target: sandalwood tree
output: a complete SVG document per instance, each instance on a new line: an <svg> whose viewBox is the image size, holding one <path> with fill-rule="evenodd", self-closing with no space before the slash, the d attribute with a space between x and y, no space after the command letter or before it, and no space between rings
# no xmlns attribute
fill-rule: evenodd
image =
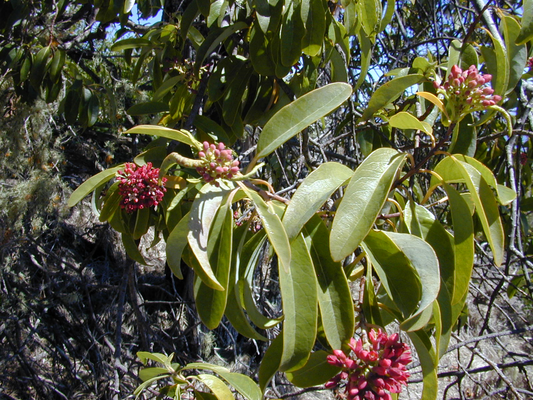
<svg viewBox="0 0 533 400"><path fill-rule="evenodd" d="M339 399L391 399L409 384L409 365L412 360L421 366L423 379L422 400L438 397L438 367L454 333L463 323L473 270L479 257L489 257L494 268L501 268L511 291L529 292L529 226L527 202L531 183L528 85L533 27L533 1L517 6L446 1L433 7L396 1L253 0L133 1L62 1L32 5L13 1L2 6L10 16L3 24L2 72L21 100L55 103L64 123L81 130L113 129L134 143L131 158L114 163L76 187L67 204L72 208L91 194L93 211L119 233L127 255L138 264L145 264L145 251L159 241L164 242L167 267L177 279L189 279L197 315L205 327L213 331L226 319L241 336L266 344L257 373L242 375L212 363L196 362L140 347L139 360L155 362L141 371L136 396L148 396L151 390L170 398L231 399L236 392L248 399L261 399L269 389L272 378L281 372L297 388L319 387L334 390ZM279 300L275 315L265 312L265 298L258 295L263 277L275 283L268 287ZM447 29L417 36L421 14L434 12L434 28ZM162 10L162 20L146 27L137 20L152 17Z"/></svg>

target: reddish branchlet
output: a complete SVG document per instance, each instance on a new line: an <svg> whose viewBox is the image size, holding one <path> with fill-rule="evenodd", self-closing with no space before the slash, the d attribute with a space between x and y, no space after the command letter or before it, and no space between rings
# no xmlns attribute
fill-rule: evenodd
<svg viewBox="0 0 533 400"><path fill-rule="evenodd" d="M324 385L328 388L336 387L341 381L346 381L345 396L348 400L391 400L391 393L401 393L402 385L406 385L409 374L405 366L412 361L409 347L404 343L399 342L399 334L388 335L380 329L376 332L373 328L368 335L368 341L351 339L349 346L355 356L346 355L342 350L334 350L334 354L327 357L327 362L343 369L341 372Z"/></svg>
<svg viewBox="0 0 533 400"><path fill-rule="evenodd" d="M135 163L127 163L122 171L117 171L116 176L119 183L118 188L119 192L122 197L120 205L126 212L131 213L139 209L156 206L162 201L166 188L162 185L166 182L166 178L162 178L160 186L158 179L159 173L159 168L153 168L150 162L140 168Z"/></svg>

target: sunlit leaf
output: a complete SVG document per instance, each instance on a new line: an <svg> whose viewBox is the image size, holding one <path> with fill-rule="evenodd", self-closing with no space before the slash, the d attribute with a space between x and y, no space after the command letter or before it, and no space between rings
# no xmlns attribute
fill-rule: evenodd
<svg viewBox="0 0 533 400"><path fill-rule="evenodd" d="M114 177L117 171L124 168L124 163L117 166L103 171L93 176L87 180L76 189L71 195L67 203L68 207L73 207L78 203L90 193L94 191L97 187L103 185Z"/></svg>
<svg viewBox="0 0 533 400"><path fill-rule="evenodd" d="M323 384L341 371L341 369L328 363L326 358L328 353L322 350L319 350L311 354L306 364L301 368L296 371L288 372L285 374L291 383L299 387L309 387Z"/></svg>
<svg viewBox="0 0 533 400"><path fill-rule="evenodd" d="M406 156L390 148L380 148L372 153L356 170L347 187L343 198L336 213L331 230L330 243L331 253L334 260L340 261L353 252L370 230L382 208L390 191L397 173L403 164Z"/></svg>
<svg viewBox="0 0 533 400"><path fill-rule="evenodd" d="M267 156L288 140L314 122L328 114L338 107L351 95L352 91L351 86L345 83L336 82L314 90L302 96L281 109L266 123L260 136L257 146L257 152L256 159Z"/></svg>

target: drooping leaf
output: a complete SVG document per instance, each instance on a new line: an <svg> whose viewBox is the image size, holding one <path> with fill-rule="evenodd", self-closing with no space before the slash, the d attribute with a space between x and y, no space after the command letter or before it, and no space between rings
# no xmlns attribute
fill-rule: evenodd
<svg viewBox="0 0 533 400"><path fill-rule="evenodd" d="M305 35L302 41L302 52L310 56L316 56L320 53L324 39L326 27L326 15L323 3L321 0L302 0L302 8L301 6L302 17L305 27Z"/></svg>
<svg viewBox="0 0 533 400"><path fill-rule="evenodd" d="M395 100L409 87L419 83L424 79L424 76L420 74L412 74L395 78L381 86L374 92L361 118L364 121L370 118L378 111Z"/></svg>
<svg viewBox="0 0 533 400"><path fill-rule="evenodd" d="M318 309L317 288L317 280L313 266L313 262L302 236L298 236L291 244L291 263L289 271L279 267L279 279L284 317L283 328L283 350L279 370L284 371L296 370L305 364L315 343L317 328Z"/></svg>
<svg viewBox="0 0 533 400"><path fill-rule="evenodd" d="M523 0L523 11L521 23L521 28L518 36L516 37L515 42L518 45L524 44L533 38L533 0Z"/></svg>
<svg viewBox="0 0 533 400"><path fill-rule="evenodd" d="M301 2L293 1L286 3L281 28L280 36L281 64L287 67L292 67L299 59L302 53L302 39L304 38L306 31L301 13Z"/></svg>
<svg viewBox="0 0 533 400"><path fill-rule="evenodd" d="M203 149L202 144L191 135L191 133L185 130L177 130L168 128L163 126L153 125L139 125L124 132L124 134L143 134L147 135L163 137L172 140L178 141L186 144L197 149Z"/></svg>
<svg viewBox="0 0 533 400"><path fill-rule="evenodd" d="M422 330L414 332L410 332L409 336L414 345L421 364L423 377L423 390L421 400L437 400L438 392L437 364L438 360L435 350L428 335Z"/></svg>
<svg viewBox="0 0 533 400"><path fill-rule="evenodd" d="M72 207L79 203L85 196L94 191L98 187L104 184L110 180L114 177L117 171L124 168L124 163L117 166L103 171L93 176L87 180L76 189L71 195L67 203L68 207Z"/></svg>
<svg viewBox="0 0 533 400"><path fill-rule="evenodd" d="M253 190L248 189L247 187L239 182L240 185L247 195L253 202L261 219L269 240L278 256L279 261L284 270L288 272L291 262L291 248L287 234L280 219L274 210L271 204L267 204L258 193Z"/></svg>
<svg viewBox="0 0 533 400"><path fill-rule="evenodd" d="M329 162L320 165L317 169L304 179L294 194L284 214L282 221L286 229L289 240L294 239L299 233L307 221L318 211L331 195L353 175L353 171L349 168L341 164L334 162Z"/></svg>
<svg viewBox="0 0 533 400"><path fill-rule="evenodd" d="M528 58L527 48L525 44L519 45L515 44L521 29L520 24L511 16L506 15L502 17L501 24L503 28L504 37L509 59L509 79L506 93L511 93L521 78Z"/></svg>
<svg viewBox="0 0 533 400"><path fill-rule="evenodd" d="M225 383L219 378L213 375L207 374L199 374L195 376L199 379L198 380L207 386L211 390L218 400L236 400L231 391Z"/></svg>
<svg viewBox="0 0 533 400"><path fill-rule="evenodd" d="M286 373L287 379L296 386L305 388L322 384L326 382L341 371L341 369L328 363L326 358L328 353L322 350L319 350L311 354L306 364L301 368L295 371L289 372Z"/></svg>
<svg viewBox="0 0 533 400"><path fill-rule="evenodd" d="M390 148L380 148L372 153L356 170L347 187L343 198L339 206L332 224L330 239L331 254L334 260L340 261L353 252L370 230L382 208L390 191L397 173L403 164L405 156Z"/></svg>
<svg viewBox="0 0 533 400"><path fill-rule="evenodd" d="M208 256L214 275L219 283L223 286L224 291L216 290L207 285L200 278L196 283L194 292L196 303L196 309L203 323L210 329L215 329L219 324L224 314L227 301L232 251L233 219L231 211L231 196L219 210L211 228L211 232L208 244ZM218 237L214 237L214 232L217 226L220 224Z"/></svg>
<svg viewBox="0 0 533 400"><path fill-rule="evenodd" d="M260 365L258 375L260 388L264 392L268 384L272 378L279 369L283 351L283 332L280 332L276 337L271 343L269 347L266 351Z"/></svg>
<svg viewBox="0 0 533 400"><path fill-rule="evenodd" d="M201 268L195 271L205 284L214 289L222 291L225 289L217 279L212 269L207 250L210 230L212 224L216 214L222 202L224 195L223 189L207 183L200 191L196 197L191 209L189 223L188 222L189 231L187 236L188 242Z"/></svg>
<svg viewBox="0 0 533 400"><path fill-rule="evenodd" d="M334 349L340 349L348 343L353 334L355 326L354 306L348 282L341 264L332 260L329 245L329 231L322 220L318 215L314 215L306 225L304 229L304 236L312 259L318 283L318 302L325 334L329 344Z"/></svg>
<svg viewBox="0 0 533 400"><path fill-rule="evenodd" d="M415 116L407 112L402 111L394 115L390 118L389 123L392 127L404 130L409 129L420 130L432 136L433 129L428 122L418 120Z"/></svg>
<svg viewBox="0 0 533 400"><path fill-rule="evenodd" d="M171 232L167 239L165 250L166 248L167 264L176 277L183 280L183 275L181 271L181 260L183 252L188 243L187 237L188 235L188 226L190 218L190 214L188 212L180 221Z"/></svg>
<svg viewBox="0 0 533 400"><path fill-rule="evenodd" d="M146 261L139 250L138 246L131 234L123 233L121 235L124 248L128 256L135 261L141 263L139 264L147 265Z"/></svg>
<svg viewBox="0 0 533 400"><path fill-rule="evenodd" d="M256 159L264 157L270 154L288 140L314 122L328 114L342 104L352 93L351 86L345 83L335 82L314 90L302 96L284 107L273 116L265 125L258 141Z"/></svg>

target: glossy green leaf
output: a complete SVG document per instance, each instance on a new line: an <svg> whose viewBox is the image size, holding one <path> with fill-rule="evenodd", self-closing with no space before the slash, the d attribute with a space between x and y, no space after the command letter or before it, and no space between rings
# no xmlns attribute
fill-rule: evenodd
<svg viewBox="0 0 533 400"><path fill-rule="evenodd" d="M395 78L381 86L374 92L369 102L367 107L363 113L361 120L368 120L378 111L395 100L409 87L419 83L425 79L423 75L417 74L412 74L410 75L402 76Z"/></svg>
<svg viewBox="0 0 533 400"><path fill-rule="evenodd" d="M326 25L326 16L323 1L321 0L302 0L302 8L301 6L302 17L305 27L305 35L302 40L302 52L310 56L315 56L320 54L325 35Z"/></svg>
<svg viewBox="0 0 533 400"><path fill-rule="evenodd" d="M243 299L244 303L244 307L250 319L254 324L256 326L261 329L268 329L273 327L279 324L283 319L283 317L273 319L262 315L254 301L252 291L249 283L241 279L238 283Z"/></svg>
<svg viewBox="0 0 533 400"><path fill-rule="evenodd" d="M224 195L223 190L211 184L208 184L203 186L192 205L190 213L190 218L188 223L189 229L187 236L188 242L199 264L200 269L195 271L205 284L213 289L222 291L225 290L224 286L218 281L212 269L207 250L210 230L216 214L222 202Z"/></svg>
<svg viewBox="0 0 533 400"><path fill-rule="evenodd" d="M184 79L183 76L179 75L178 76L174 76L167 79L163 82L163 83L157 90L152 97L153 101L158 101L162 100L165 95L173 89L176 84Z"/></svg>
<svg viewBox="0 0 533 400"><path fill-rule="evenodd" d="M87 180L76 189L71 195L68 201L67 206L72 207L78 203L86 196L90 193L94 191L97 187L102 185L114 178L117 171L124 168L124 163L117 166L103 171L93 176Z"/></svg>
<svg viewBox="0 0 533 400"><path fill-rule="evenodd" d="M379 31L382 32L391 21L394 14L396 8L396 4L395 0L388 0L387 2L387 6L386 11L382 18Z"/></svg>
<svg viewBox="0 0 533 400"><path fill-rule="evenodd" d="M309 387L323 384L336 375L341 371L341 369L328 363L326 358L329 354L321 349L311 354L306 364L301 368L295 371L289 372L286 373L287 379L296 386L301 387Z"/></svg>
<svg viewBox="0 0 533 400"><path fill-rule="evenodd" d="M363 246L381 282L387 293L397 307L402 313L404 318L407 318L414 313L420 300L422 291L420 281L413 268L409 259L398 247L384 231L370 231L363 242Z"/></svg>
<svg viewBox="0 0 533 400"><path fill-rule="evenodd" d="M313 266L313 262L303 237L299 235L291 244L292 255L290 268L288 272L284 268L279 268L279 279L284 317L283 328L283 349L279 370L284 371L294 370L303 366L306 362L314 345L317 331L318 306L317 291L317 280Z"/></svg>
<svg viewBox="0 0 533 400"><path fill-rule="evenodd" d="M304 179L294 194L283 216L282 221L285 227L289 240L293 240L299 233L307 221L314 215L339 187L352 177L353 171L349 168L341 164L334 162L328 162L321 165L314 171Z"/></svg>
<svg viewBox="0 0 533 400"><path fill-rule="evenodd" d="M152 45L149 39L143 38L128 38L119 41L112 45L111 50L117 52L122 51L128 49L133 49L141 47L147 47Z"/></svg>
<svg viewBox="0 0 533 400"><path fill-rule="evenodd" d="M194 148L199 149L203 149L202 144L193 137L189 131L183 130L177 130L169 128L163 126L153 125L139 125L124 132L124 134L143 134L147 135L163 137L172 140L178 141L186 144Z"/></svg>
<svg viewBox="0 0 533 400"><path fill-rule="evenodd" d="M453 311L450 294L445 285L442 285L439 292L438 301L434 303L434 317L436 333L435 338L436 339L435 346L437 350L437 358L440 359L446 353L456 320L453 319Z"/></svg>
<svg viewBox="0 0 533 400"><path fill-rule="evenodd" d="M452 217L454 234L455 276L453 290L450 290L452 299L451 300L452 305L460 302L468 292L469 285L474 261L474 228L469 207L464 198L450 185L444 183L444 188L448 196Z"/></svg>
<svg viewBox="0 0 533 400"><path fill-rule="evenodd" d="M366 35L373 40L376 34L379 33L381 23L382 11L382 7L381 0L363 0L357 2L358 19L360 17L360 21Z"/></svg>
<svg viewBox="0 0 533 400"><path fill-rule="evenodd" d="M170 376L168 369L160 367L153 367L149 368L144 368L139 371L139 377L142 381L146 381L160 375ZM163 378L163 376L160 377Z"/></svg>
<svg viewBox="0 0 533 400"><path fill-rule="evenodd" d="M354 90L355 91L360 88L366 79L370 66L372 59L372 53L373 45L371 40L364 32L363 28L361 27L359 35L357 35L359 42L361 50L361 69L359 77Z"/></svg>
<svg viewBox="0 0 533 400"><path fill-rule="evenodd" d="M509 63L507 51L501 42L496 38L489 34L492 40L493 48L484 47L480 48L485 59L485 64L488 71L493 76L491 84L496 94L504 96L508 87L509 77Z"/></svg>
<svg viewBox="0 0 533 400"><path fill-rule="evenodd" d="M260 388L264 392L268 384L272 378L279 369L283 351L283 332L281 332L271 343L269 347L266 351L261 362L259 369L258 375Z"/></svg>
<svg viewBox="0 0 533 400"><path fill-rule="evenodd" d="M167 264L176 277L183 280L183 276L181 270L181 260L183 252L188 243L187 237L188 235L188 226L191 214L187 213L174 228L171 232L166 241L166 247L165 247L167 259Z"/></svg>
<svg viewBox="0 0 533 400"><path fill-rule="evenodd" d="M521 28L518 36L515 40L515 43L518 45L524 44L533 38L533 0L524 0L522 5L523 9L521 24Z"/></svg>
<svg viewBox="0 0 533 400"><path fill-rule="evenodd" d="M267 156L288 140L317 120L327 115L338 107L351 95L352 90L349 84L337 82L322 87L314 90L302 96L284 107L273 116L265 125L258 141L256 159Z"/></svg>
<svg viewBox="0 0 533 400"><path fill-rule="evenodd" d="M431 311L432 305L437 298L440 287L440 278L439 263L434 250L427 242L413 235L404 234L392 232L386 232L385 234L391 239L403 254L409 259L419 278L422 286L421 297L417 307L417 311L401 324L402 329L408 331L414 331L420 329L426 325L432 313L425 310ZM419 317L424 313L424 318Z"/></svg>
<svg viewBox="0 0 533 400"><path fill-rule="evenodd" d="M136 211L134 215L135 215L135 224L133 229L132 234L133 239L137 240L141 238L147 231L149 227L150 217L150 208L144 208Z"/></svg>
<svg viewBox="0 0 533 400"><path fill-rule="evenodd" d="M133 106L128 109L127 113L132 116L137 116L149 114L156 114L169 111L169 107L168 103L159 102L153 101L149 101L151 102L140 103Z"/></svg>
<svg viewBox="0 0 533 400"><path fill-rule="evenodd" d="M208 286L200 279L196 282L194 293L197 311L203 323L211 330L216 328L219 324L224 314L227 302L229 281L232 252L233 219L231 211L231 197L219 210L211 228L211 232L208 244L209 262L213 269L213 273L217 280L223 287L224 291L216 290ZM216 225L220 225L218 237L213 237Z"/></svg>
<svg viewBox="0 0 533 400"><path fill-rule="evenodd" d="M503 32L509 59L509 79L506 93L510 93L515 87L521 78L528 58L528 52L525 44L519 45L515 44L519 35L521 27L514 17L503 15L501 22L501 27L503 27Z"/></svg>
<svg viewBox="0 0 533 400"><path fill-rule="evenodd" d="M270 41L266 37L259 27L259 24L254 24L251 29L250 42L249 46L250 48L250 59L256 72L262 75L269 76L275 76L275 65L271 55L270 46Z"/></svg>
<svg viewBox="0 0 533 400"><path fill-rule="evenodd" d="M241 104L243 100L243 97L247 88L249 80L253 72L252 64L247 63L242 66L237 76L227 87L224 96L222 111L222 115L225 123L231 126L235 123L237 115L240 115L241 109Z"/></svg>
<svg viewBox="0 0 533 400"><path fill-rule="evenodd" d="M139 250L137 244L133 238L130 234L122 233L121 235L123 244L126 252L129 257L135 261L141 263L139 264L147 265L147 264Z"/></svg>
<svg viewBox="0 0 533 400"><path fill-rule="evenodd" d="M452 142L448 151L453 154L463 154L472 157L475 155L477 144L477 129L474 122L474 118L472 114L467 114L460 122L456 124L453 131Z"/></svg>
<svg viewBox="0 0 533 400"><path fill-rule="evenodd" d="M257 385L252 379L245 375L231 372L226 368L216 365L208 363L190 363L185 366L184 369L200 369L209 370L215 372L225 380L242 395L249 400L261 400L262 396L261 391Z"/></svg>
<svg viewBox="0 0 533 400"><path fill-rule="evenodd" d="M341 263L332 260L329 245L329 231L319 215L314 215L306 225L304 229L304 235L308 249L311 255L318 283L318 301L324 332L330 346L334 349L340 349L348 343L353 334L355 327L354 307L348 282Z"/></svg>
<svg viewBox="0 0 533 400"><path fill-rule="evenodd" d="M389 120L389 123L392 127L404 130L409 129L419 130L426 133L430 135L432 134L432 128L429 123L420 120L410 113L402 111L392 116Z"/></svg>
<svg viewBox="0 0 533 400"><path fill-rule="evenodd" d="M107 191L106 195L104 199L104 204L100 212L99 219L102 222L109 220L117 210L119 210L120 201L123 199L118 189L118 182L115 182Z"/></svg>
<svg viewBox="0 0 533 400"><path fill-rule="evenodd" d="M504 244L505 238L496 199L489 185L481 173L473 166L466 162L461 161L455 156L445 157L434 169L447 183L458 182L464 182L469 190L476 208L476 213L478 216L493 253L494 261L496 265L501 265L503 258Z"/></svg>
<svg viewBox="0 0 533 400"><path fill-rule="evenodd" d="M414 345L421 364L423 376L423 392L420 400L436 400L438 393L437 362L437 356L429 337L424 331L420 330L415 332L410 332L409 336Z"/></svg>
<svg viewBox="0 0 533 400"><path fill-rule="evenodd" d="M45 74L50 66L49 61L50 61L51 47L47 46L41 49L34 58L31 68L30 78L30 82L36 91L40 92L40 87L42 83Z"/></svg>
<svg viewBox="0 0 533 400"><path fill-rule="evenodd" d="M66 60L66 52L59 49L56 49L51 62L49 70L49 74L51 81L55 83L59 83L58 81L61 75L61 72Z"/></svg>
<svg viewBox="0 0 533 400"><path fill-rule="evenodd" d="M445 283L450 290L453 290L455 283L455 263L453 237L427 208L409 201L404 209L404 219L410 233L424 239L427 243L431 245L437 255L439 262L441 281Z"/></svg>
<svg viewBox="0 0 533 400"><path fill-rule="evenodd" d="M232 289L228 295L226 309L225 314L229 321L235 329L242 335L249 338L257 340L265 341L269 340L254 329L250 323L237 299L238 293L236 284Z"/></svg>
<svg viewBox="0 0 533 400"><path fill-rule="evenodd" d="M372 153L356 170L347 187L343 198L339 206L332 224L330 240L331 253L334 260L341 261L355 250L371 228L384 205L398 171L404 163L405 156L390 148L380 148Z"/></svg>
<svg viewBox="0 0 533 400"><path fill-rule="evenodd" d="M292 67L299 59L302 53L302 40L305 35L305 29L301 13L301 2L291 1L285 4L285 11L282 22L280 36L281 40L280 44L281 56L280 60L282 64L287 67Z"/></svg>
<svg viewBox="0 0 533 400"><path fill-rule="evenodd" d="M195 376L199 379L198 380L207 386L219 400L234 400L235 398L231 391L225 383L219 378L213 375L205 374L199 374Z"/></svg>
<svg viewBox="0 0 533 400"><path fill-rule="evenodd" d="M291 264L291 248L287 234L281 221L270 203L267 204L258 193L253 190L249 189L242 184L241 187L253 202L261 219L270 242L274 248L280 263L284 271L288 272Z"/></svg>

